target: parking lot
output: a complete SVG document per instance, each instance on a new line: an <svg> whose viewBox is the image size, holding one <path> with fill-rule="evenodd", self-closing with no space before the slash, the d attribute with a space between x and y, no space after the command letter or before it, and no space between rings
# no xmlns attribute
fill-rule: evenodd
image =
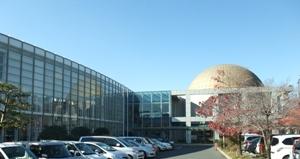
<svg viewBox="0 0 300 159"><path fill-rule="evenodd" d="M216 151L212 145L204 145L198 144L200 145L176 145L174 150L170 151L160 152L157 158L160 159L226 159L217 151Z"/></svg>

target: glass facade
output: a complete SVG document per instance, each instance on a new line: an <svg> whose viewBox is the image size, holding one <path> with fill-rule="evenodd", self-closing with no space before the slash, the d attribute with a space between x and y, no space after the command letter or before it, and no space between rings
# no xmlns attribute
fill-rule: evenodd
<svg viewBox="0 0 300 159"><path fill-rule="evenodd" d="M15 140L37 140L39 134L44 127L55 125L61 125L66 127L68 131L76 127L82 126L90 128L93 132L94 128L105 127L109 129L112 135L117 136L125 135L148 136L167 138L177 138L177 142L185 139L185 134L188 129L184 121L172 122L172 118L181 117L185 117L186 113L186 105L184 97L171 95L171 91L160 91L134 92L116 81L102 74L73 61L32 45L26 43L8 36L0 34L0 81L10 83L20 87L23 91L31 94L27 101L32 105L25 113L31 118L30 122L25 129L16 130L7 130L3 133L13 133ZM192 117L196 116L192 112ZM1 134L2 137L7 134Z"/></svg>
<svg viewBox="0 0 300 159"><path fill-rule="evenodd" d="M0 34L0 81L13 84L19 87L24 91L30 93L31 97L28 99L32 106L26 113L31 116L32 122L28 125L26 135L22 134L23 130L19 132L20 136L29 140L36 140L40 131L46 126L57 125L64 125L69 130L75 127L81 126L85 126L93 130L98 127L108 127L113 135L122 135L124 130L124 112L128 94L130 90L121 84L102 74L88 68L75 62L50 52L5 35Z"/></svg>
<svg viewBox="0 0 300 159"><path fill-rule="evenodd" d="M127 117L129 130L141 130L137 132L142 134L135 134L132 132L128 132L128 135L134 134L135 135L140 135L145 136L150 134L147 133L154 133L148 130L152 130L158 133L163 129L168 129L171 125L171 91L154 91L152 92L137 92L129 94L128 103L128 110ZM161 135L160 133L156 135Z"/></svg>

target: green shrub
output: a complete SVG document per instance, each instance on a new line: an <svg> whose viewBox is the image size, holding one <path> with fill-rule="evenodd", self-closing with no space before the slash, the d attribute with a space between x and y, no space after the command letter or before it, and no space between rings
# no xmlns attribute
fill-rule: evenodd
<svg viewBox="0 0 300 159"><path fill-rule="evenodd" d="M71 135L73 140L80 140L78 139L82 136L86 136L91 135L91 130L89 128L85 127L76 127L71 130Z"/></svg>
<svg viewBox="0 0 300 159"><path fill-rule="evenodd" d="M55 126L50 126L44 127L44 129L40 132L39 137L40 140L66 140L70 138L68 134L65 126L59 126L53 125Z"/></svg>
<svg viewBox="0 0 300 159"><path fill-rule="evenodd" d="M97 136L98 134L98 136L105 135L110 135L110 131L106 128L104 127L100 127L96 129L95 128L93 135Z"/></svg>

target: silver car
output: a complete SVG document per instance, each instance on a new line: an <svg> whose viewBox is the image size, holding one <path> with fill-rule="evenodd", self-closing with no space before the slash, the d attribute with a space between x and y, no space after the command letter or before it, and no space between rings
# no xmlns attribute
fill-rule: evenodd
<svg viewBox="0 0 300 159"><path fill-rule="evenodd" d="M64 141L65 144L70 153L74 156L81 156L86 159L107 159L106 157L100 154L99 155L94 152L89 146L81 142L75 141Z"/></svg>
<svg viewBox="0 0 300 159"><path fill-rule="evenodd" d="M98 142L83 142L87 145L94 151L98 154L104 155L106 157L110 159L127 159L129 158L127 154L123 152L119 151L108 145L104 143Z"/></svg>
<svg viewBox="0 0 300 159"><path fill-rule="evenodd" d="M81 142L101 142L113 147L114 148L127 154L130 158L135 159L144 159L144 154L142 150L141 150L137 147L135 147L123 140L117 137L107 136L83 136L78 140Z"/></svg>
<svg viewBox="0 0 300 159"><path fill-rule="evenodd" d="M17 143L9 142L11 143L1 143L0 146L0 150L1 158L5 159L16 158L37 159L37 157L30 151L21 144Z"/></svg>
<svg viewBox="0 0 300 159"><path fill-rule="evenodd" d="M143 152L146 158L151 158L156 157L156 151L153 147L152 145L148 145L139 143L134 140L132 139L134 138L120 137L123 139L127 142L131 144L136 147L139 147Z"/></svg>

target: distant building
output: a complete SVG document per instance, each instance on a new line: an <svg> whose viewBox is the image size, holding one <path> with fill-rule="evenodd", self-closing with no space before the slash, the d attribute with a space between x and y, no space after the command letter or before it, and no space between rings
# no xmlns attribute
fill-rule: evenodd
<svg viewBox="0 0 300 159"><path fill-rule="evenodd" d="M262 82L254 73L243 67L236 65L224 64L226 65L219 65L209 68L201 73L194 79L189 87L186 91L168 91L138 92L132 93L128 107L129 112L128 119L128 123L132 123L132 128L128 129L131 130L139 135L146 136L152 135L169 138L178 142L185 142L189 143L193 142L202 143L211 142L214 136L214 132L208 128L207 122L211 121L213 119L209 117L206 118L196 115L196 109L200 107L199 102L203 102L213 95L217 95L222 93L231 92L230 88L236 88L259 87L263 86ZM213 79L219 77L221 82L215 79ZM221 90L220 88L229 88L225 90ZM221 72L225 76L220 76Z"/></svg>
<svg viewBox="0 0 300 159"><path fill-rule="evenodd" d="M218 65L210 68L204 71L196 77L187 90L183 91L160 91L134 92L125 86L114 80L96 71L63 57L27 43L0 33L0 80L4 82L8 82L20 87L23 91L31 93L31 97L29 101L33 106L25 113L30 116L32 120L25 129L15 130L6 130L1 132L2 140L7 136L14 136L14 140L37 140L39 132L46 126L57 125L65 125L68 131L75 127L84 126L93 130L99 127L107 127L114 136L129 135L156 136L156 137L167 138L180 142L210 142L215 134L208 127L206 123L212 119L200 117L194 111L199 107L199 103L207 99L212 95L223 93L227 90L216 89L216 87L229 89L239 87L259 87L263 85L257 76L247 69L236 65ZM219 83L214 79L220 72L221 69L225 75L222 80L226 83Z"/></svg>

